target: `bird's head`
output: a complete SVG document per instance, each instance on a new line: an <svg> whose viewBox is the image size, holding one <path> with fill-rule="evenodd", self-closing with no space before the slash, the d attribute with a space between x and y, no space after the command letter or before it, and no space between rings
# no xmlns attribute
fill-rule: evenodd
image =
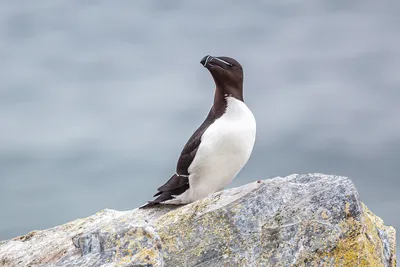
<svg viewBox="0 0 400 267"><path fill-rule="evenodd" d="M199 62L206 68L207 68L213 77L218 91L219 90L225 95L232 96L238 99L243 101L243 70L241 65L235 59L228 57L215 57L207 55Z"/></svg>

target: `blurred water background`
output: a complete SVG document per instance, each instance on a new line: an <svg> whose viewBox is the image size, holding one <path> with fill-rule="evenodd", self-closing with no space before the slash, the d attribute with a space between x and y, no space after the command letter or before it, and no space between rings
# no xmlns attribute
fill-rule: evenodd
<svg viewBox="0 0 400 267"><path fill-rule="evenodd" d="M47 228L109 208L121 210L133 209L150 198L156 188L174 173L176 161L185 142L202 121L211 106L214 86L210 75L198 62L206 54L231 56L241 62L245 71L245 101L256 117L258 129L256 145L250 161L229 187L238 186L256 180L297 173L316 172L349 176L358 188L362 201L388 224L400 228L399 204L400 166L400 1L349 0L224 1L59 1L44 0L40 1L4 1L0 3L0 241L32 230Z"/></svg>

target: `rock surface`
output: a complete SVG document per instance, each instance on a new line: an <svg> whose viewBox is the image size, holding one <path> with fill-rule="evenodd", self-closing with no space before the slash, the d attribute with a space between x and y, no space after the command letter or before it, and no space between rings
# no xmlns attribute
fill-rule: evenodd
<svg viewBox="0 0 400 267"><path fill-rule="evenodd" d="M395 230L391 227L384 226L383 221L372 213L360 202L358 194L353 184L348 178L321 174L296 175L281 177L251 183L244 186L219 192L203 200L181 207L166 207L122 212L111 210L103 210L90 217L73 221L47 230L30 232L26 235L6 241L0 242L0 266L136 266L172 267L179 266L205 266L209 267L236 266L396 266L395 251Z"/></svg>

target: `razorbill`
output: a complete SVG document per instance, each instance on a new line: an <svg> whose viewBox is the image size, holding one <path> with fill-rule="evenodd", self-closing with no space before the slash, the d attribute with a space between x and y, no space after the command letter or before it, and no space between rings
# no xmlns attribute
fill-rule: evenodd
<svg viewBox="0 0 400 267"><path fill-rule="evenodd" d="M243 68L235 59L227 57L214 57L207 55L200 62L211 73L216 86L213 105L205 120L189 139L183 149L177 163L176 172L165 184L158 188L158 192L152 197L158 197L139 208L149 207L160 204L187 204L203 198L213 193L221 190L230 183L247 162L252 152L256 135L256 121L251 111L244 102L243 95Z"/></svg>

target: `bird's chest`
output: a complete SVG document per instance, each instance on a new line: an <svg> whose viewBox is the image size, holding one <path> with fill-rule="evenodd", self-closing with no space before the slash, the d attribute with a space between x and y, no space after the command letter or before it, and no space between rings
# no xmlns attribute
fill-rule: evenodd
<svg viewBox="0 0 400 267"><path fill-rule="evenodd" d="M232 157L239 156L235 153L245 153L253 147L255 136L255 128L249 121L243 120L232 120L228 119L222 119L210 127L209 131L205 132L204 138L201 140L204 140L204 148L216 156L223 156L227 157L232 156Z"/></svg>
<svg viewBox="0 0 400 267"><path fill-rule="evenodd" d="M203 155L203 159L211 163L240 164L246 161L250 155L254 145L256 130L256 126L254 116L244 103L233 98L232 100L228 101L228 105L225 113L211 125L209 127L204 133L202 137L202 141L198 152Z"/></svg>

